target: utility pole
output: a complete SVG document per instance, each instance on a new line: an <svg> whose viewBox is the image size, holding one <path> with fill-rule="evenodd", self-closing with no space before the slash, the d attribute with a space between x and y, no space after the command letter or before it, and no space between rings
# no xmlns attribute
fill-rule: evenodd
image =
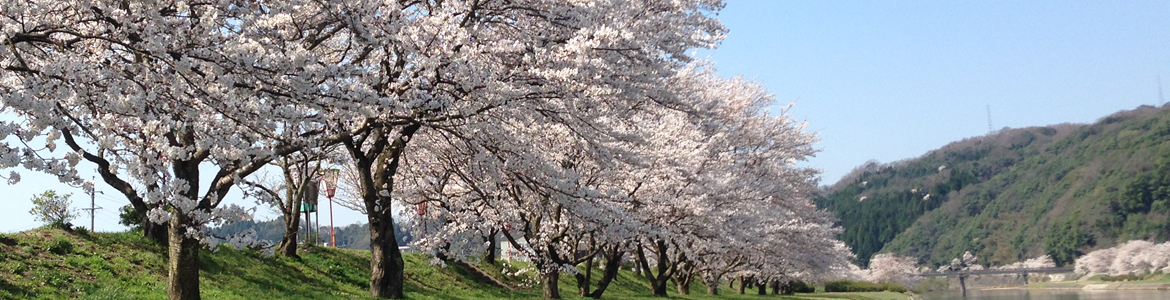
<svg viewBox="0 0 1170 300"><path fill-rule="evenodd" d="M91 206L88 208L82 208L82 210L89 210L91 217L91 223L90 232L96 232L95 223L94 219L95 215L94 213L96 209L101 209L101 207L96 207L95 204L96 188L92 180L86 183L91 187L89 193L91 197Z"/></svg>

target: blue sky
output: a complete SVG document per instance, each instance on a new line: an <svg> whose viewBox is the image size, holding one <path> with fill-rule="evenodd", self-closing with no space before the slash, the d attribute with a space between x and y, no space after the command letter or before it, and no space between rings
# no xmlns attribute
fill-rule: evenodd
<svg viewBox="0 0 1170 300"><path fill-rule="evenodd" d="M718 50L699 52L710 56L724 76L742 76L762 82L782 104L797 102L790 115L808 122L810 130L819 132L821 153L805 165L823 170L822 184L830 184L868 159L890 162L919 156L953 141L988 133L988 105L994 128L1039 126L1062 123L1089 123L1114 112L1144 105L1161 105L1157 76L1163 76L1162 84L1170 91L1170 1L733 1L718 15L730 32Z"/></svg>
<svg viewBox="0 0 1170 300"><path fill-rule="evenodd" d="M1170 1L733 1L718 15L730 32L719 49L698 52L716 62L721 75L742 76L762 82L782 104L797 102L790 115L808 122L810 130L819 132L821 153L804 164L824 171L822 184L831 184L855 167L870 159L887 162L916 157L953 141L988 133L988 105L994 128L1037 126L1062 123L1087 123L1120 110L1132 109L1142 105L1159 105L1158 75L1170 93ZM39 226L28 213L31 195L49 189L74 194L74 207L88 207L89 199L81 190L62 186L53 178L25 171L20 184L0 188L5 197L0 203L7 212L0 219L0 232L22 231ZM117 222L117 209L126 201L99 183L98 207L96 222L98 231L125 230ZM364 215L338 208L338 225L364 222ZM273 218L266 208L260 208L259 219ZM89 225L87 214L73 223ZM240 201L240 205L255 205L250 201Z"/></svg>

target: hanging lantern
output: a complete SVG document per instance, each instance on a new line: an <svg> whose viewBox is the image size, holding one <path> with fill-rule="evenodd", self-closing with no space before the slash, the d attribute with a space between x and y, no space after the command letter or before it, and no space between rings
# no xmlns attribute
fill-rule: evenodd
<svg viewBox="0 0 1170 300"><path fill-rule="evenodd" d="M321 174L323 183L325 183L325 192L327 198L332 199L335 195L337 187L337 183L339 175L340 170L336 169L330 169L326 170Z"/></svg>
<svg viewBox="0 0 1170 300"><path fill-rule="evenodd" d="M417 215L420 216L424 216L426 213L427 207L427 203L425 202L421 202L416 205L417 209Z"/></svg>

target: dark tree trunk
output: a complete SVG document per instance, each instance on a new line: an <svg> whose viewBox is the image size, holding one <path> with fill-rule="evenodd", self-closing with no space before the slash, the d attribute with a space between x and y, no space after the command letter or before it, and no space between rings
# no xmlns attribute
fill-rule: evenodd
<svg viewBox="0 0 1170 300"><path fill-rule="evenodd" d="M672 273L666 253L666 245L665 241L656 241L653 246L658 258L656 266L658 274L654 274L650 266L644 253L643 247L639 246L636 249L637 259L643 270L643 275L651 286L652 296L667 297L667 287L668 281L671 277Z"/></svg>
<svg viewBox="0 0 1170 300"><path fill-rule="evenodd" d="M590 283L592 279L593 259L586 259L586 268L584 274L579 273L575 275L578 283L579 296L584 297L588 296L590 293Z"/></svg>
<svg viewBox="0 0 1170 300"><path fill-rule="evenodd" d="M495 264L497 259L498 246L497 239L498 230L492 230L488 236L486 241L488 244L486 254L483 260L489 264Z"/></svg>
<svg viewBox="0 0 1170 300"><path fill-rule="evenodd" d="M771 282L771 294L776 295L780 294L781 286L779 280L775 280Z"/></svg>
<svg viewBox="0 0 1170 300"><path fill-rule="evenodd" d="M168 226L164 224L157 224L152 222L148 219L144 218L142 226L143 226L143 236L157 242L162 245L167 245L169 241L168 234Z"/></svg>
<svg viewBox="0 0 1170 300"><path fill-rule="evenodd" d="M370 227L371 249L371 267L370 296L377 298L404 298L404 263L398 245L394 230L393 213L391 209L393 201L389 196L394 186L394 177L408 141L421 126L420 124L411 124L402 128L395 138L389 139L394 135L386 132L390 128L380 127L367 134L374 140L367 151L364 145L358 144L352 139L342 141L351 156L358 171L362 199L366 209Z"/></svg>
<svg viewBox="0 0 1170 300"><path fill-rule="evenodd" d="M284 235L281 240L279 246L281 255L288 257L299 257L297 254L298 239L300 222L299 223L300 218L294 214L292 218L285 216L285 226Z"/></svg>
<svg viewBox="0 0 1170 300"><path fill-rule="evenodd" d="M386 209L380 215L376 213L369 213L371 245L371 267L370 296L377 298L392 298L396 299L404 297L403 285L404 279L404 262L395 236L393 220L390 210Z"/></svg>
<svg viewBox="0 0 1170 300"><path fill-rule="evenodd" d="M293 199L288 200L291 207L282 209L284 221L284 234L279 245L281 256L299 258L297 254L299 230L300 230L300 216L302 199L293 195ZM301 189L305 188L303 184Z"/></svg>
<svg viewBox="0 0 1170 300"><path fill-rule="evenodd" d="M608 285L618 276L621 267L621 262L625 252L615 245L606 255L606 261L605 270L602 277L597 284L597 289L588 296L597 299L601 298Z"/></svg>
<svg viewBox="0 0 1170 300"><path fill-rule="evenodd" d="M755 285L757 286L758 294L759 295L766 295L767 293L767 283L765 282L759 282Z"/></svg>
<svg viewBox="0 0 1170 300"><path fill-rule="evenodd" d="M186 226L187 217L176 212L167 225L170 239L168 246L168 274L167 297L172 300L200 300L199 273L199 241L195 239L186 237Z"/></svg>
<svg viewBox="0 0 1170 300"><path fill-rule="evenodd" d="M652 283L652 294L653 296L662 297L666 297L668 296L667 291L667 282L663 281L660 282Z"/></svg>

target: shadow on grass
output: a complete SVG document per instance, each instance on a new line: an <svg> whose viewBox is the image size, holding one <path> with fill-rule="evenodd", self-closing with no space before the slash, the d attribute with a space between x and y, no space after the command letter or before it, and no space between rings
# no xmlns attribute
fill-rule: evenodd
<svg viewBox="0 0 1170 300"><path fill-rule="evenodd" d="M6 281L0 278L0 291L3 291L0 294L0 298L4 298L6 296L10 296L18 298L34 298L38 295L34 292L18 286L12 285Z"/></svg>

